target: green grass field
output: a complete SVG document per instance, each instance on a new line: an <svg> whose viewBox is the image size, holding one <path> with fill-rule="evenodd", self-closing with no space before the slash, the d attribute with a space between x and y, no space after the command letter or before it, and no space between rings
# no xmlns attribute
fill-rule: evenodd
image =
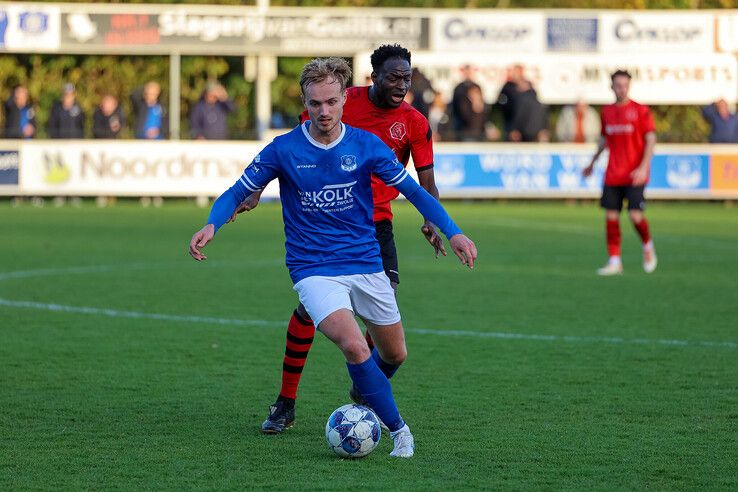
<svg viewBox="0 0 738 492"><path fill-rule="evenodd" d="M325 420L335 408L347 402L349 379L339 351L319 334L303 375L295 427L281 436L262 436L258 429L278 391L286 322L296 302L285 267L280 206L267 203L222 230L207 251L209 260L199 265L186 254L189 237L203 222L208 212L184 202L166 202L162 209L142 208L132 201L101 210L86 202L81 208L13 206L0 201L0 222L5 232L0 263L0 484L3 489L373 489L377 490L554 489L738 489L738 211L719 204L653 204L648 211L660 261L658 272L648 276L640 269L640 246L631 227L623 220L624 276L599 279L593 272L605 261L603 214L595 205L452 203L447 207L480 249L479 265L470 273L451 257L435 261L419 233L420 217L404 203L396 205L396 231L402 279L398 296L407 333L409 358L392 382L397 401L416 438L416 456L408 461L390 458L391 441L386 434L373 454L359 461L337 460L324 441Z"/></svg>

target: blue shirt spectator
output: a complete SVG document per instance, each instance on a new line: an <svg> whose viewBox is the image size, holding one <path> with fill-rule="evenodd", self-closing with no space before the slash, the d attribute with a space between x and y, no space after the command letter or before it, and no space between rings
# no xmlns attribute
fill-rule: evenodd
<svg viewBox="0 0 738 492"><path fill-rule="evenodd" d="M709 138L710 143L738 143L738 117L735 113L731 113L729 109L728 104L723 98L716 102L702 109L703 116L711 125L711 130Z"/></svg>
<svg viewBox="0 0 738 492"><path fill-rule="evenodd" d="M19 139L23 138L27 139L35 137L36 131L36 127L35 112L30 102L27 88L24 86L17 86L14 90L11 98L6 101L4 106L5 112L5 119L4 138L13 139Z"/></svg>
<svg viewBox="0 0 738 492"><path fill-rule="evenodd" d="M159 97L161 93L161 86L156 82L150 81L145 84L143 88L136 91L130 97L136 123L135 130L135 137L141 139L162 139L168 137L168 115L159 101Z"/></svg>

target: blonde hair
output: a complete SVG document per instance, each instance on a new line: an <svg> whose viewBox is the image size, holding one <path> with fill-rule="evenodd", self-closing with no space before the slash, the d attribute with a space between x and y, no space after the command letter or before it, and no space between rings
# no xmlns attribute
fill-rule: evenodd
<svg viewBox="0 0 738 492"><path fill-rule="evenodd" d="M303 69L300 79L300 87L304 96L308 85L332 79L340 83L342 93L346 89L348 82L351 77L351 70L348 64L344 59L336 57L331 57L327 58L317 58L308 63Z"/></svg>

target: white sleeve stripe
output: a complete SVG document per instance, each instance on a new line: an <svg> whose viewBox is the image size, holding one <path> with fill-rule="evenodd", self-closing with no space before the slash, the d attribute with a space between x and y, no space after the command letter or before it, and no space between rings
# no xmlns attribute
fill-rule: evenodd
<svg viewBox="0 0 738 492"><path fill-rule="evenodd" d="M386 184L390 186L394 186L402 181L408 176L408 172L403 171L403 172L399 178L400 179L394 179L386 183Z"/></svg>
<svg viewBox="0 0 738 492"><path fill-rule="evenodd" d="M248 183L250 186L251 187L248 186L246 187L252 189L252 191L258 191L260 188L254 184L252 180L246 175L246 172L244 172L242 176Z"/></svg>
<svg viewBox="0 0 738 492"><path fill-rule="evenodd" d="M403 168L397 175L390 179L390 181L393 181L399 178L402 174L406 172L407 171Z"/></svg>
<svg viewBox="0 0 738 492"><path fill-rule="evenodd" d="M252 192L255 192L259 190L255 189L254 189L247 184L244 180L244 179L243 175L239 180L246 189Z"/></svg>

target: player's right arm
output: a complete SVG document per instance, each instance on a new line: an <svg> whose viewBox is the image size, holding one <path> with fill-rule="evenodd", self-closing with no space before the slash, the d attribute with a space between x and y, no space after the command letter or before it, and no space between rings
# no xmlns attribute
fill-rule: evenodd
<svg viewBox="0 0 738 492"><path fill-rule="evenodd" d="M240 178L214 202L206 224L202 229L194 234L189 244L189 253L196 261L201 261L207 258L201 251L213 238L218 229L224 225L231 217L237 208L247 197L256 192L261 192L266 185L278 175L277 166L277 161L272 143L264 149L244 171Z"/></svg>
<svg viewBox="0 0 738 492"><path fill-rule="evenodd" d="M430 126L426 118L416 112L411 123L411 154L418 177L418 181L421 187L437 200L441 200L435 181L435 177L433 168L434 160L432 133ZM446 257L446 251L442 237L438 234L433 223L426 218L420 232L434 249L436 259L439 253Z"/></svg>

